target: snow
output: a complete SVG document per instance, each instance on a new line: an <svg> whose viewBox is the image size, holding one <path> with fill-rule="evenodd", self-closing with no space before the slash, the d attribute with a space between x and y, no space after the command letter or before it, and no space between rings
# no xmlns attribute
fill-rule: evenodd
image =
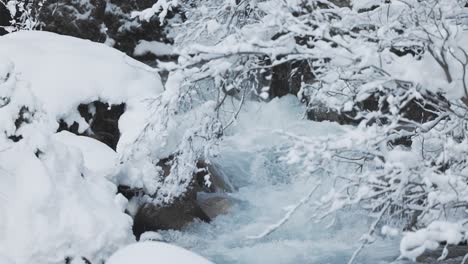
<svg viewBox="0 0 468 264"><path fill-rule="evenodd" d="M434 221L426 228L421 229L415 232L409 232L405 234L401 241L400 247L401 257L407 258L415 261L416 258L427 250L434 250L439 247L439 243L444 242L451 245L456 245L463 241L465 230L461 224L442 221Z"/></svg>
<svg viewBox="0 0 468 264"><path fill-rule="evenodd" d="M353 9L357 10L366 9L376 6L378 6L383 2L380 0L352 0L352 5Z"/></svg>
<svg viewBox="0 0 468 264"><path fill-rule="evenodd" d="M417 231L400 234L400 230L380 223L359 205L370 207L365 201L376 189L365 182L384 182L399 187L391 193L397 201L406 190L404 184L415 179L424 191L425 205L411 203L409 198L403 201L415 209L463 201L468 194L464 177L426 170L421 179L405 173L413 170L417 173L424 161L424 142L419 144L415 138L411 151L406 147L385 147L381 139L379 148L373 146L377 128L373 126L348 127L328 122L312 122L305 120L305 108L294 95L277 98L268 103L245 102L236 120L238 104L235 100L226 100L219 113L223 124L216 123L214 95L201 99L195 90L185 93L190 81L187 76L200 74L193 65L183 72L170 73L164 90L156 71L105 45L45 32L18 32L0 38L0 132L5 136L0 138L0 262L31 263L61 263L70 256L73 263L83 263L82 256L97 264L107 260L107 264L168 262L175 263L212 263L177 246L149 240L169 241L221 263L342 263L352 256L360 238L373 242L356 260L361 263L389 262L399 256L413 260L425 251L438 248L440 243L457 244L465 239L466 230L461 223L436 221L431 208L420 222L428 226ZM116 184L125 184L142 188L148 193L160 195L165 203L183 193L192 179L193 164L206 149L198 145L225 124L223 136L210 163L219 164L236 191L225 195L233 205L228 215L219 215L211 224L196 222L181 231L148 232L142 235L143 242L132 244L131 219L123 210L136 211L138 200L129 201L121 195L116 195ZM388 42L380 45L352 37L352 58L331 52L329 43L317 41L313 46L323 54L307 54L336 57L335 66L350 68L350 77L358 77L353 67L366 78L367 68L372 65L382 69L393 79L411 81L434 92L443 91L448 99L458 99L465 95L461 88L464 80L457 78L450 83L444 71L427 51L417 59L409 55L400 57L389 51ZM288 24L274 0L258 5L267 14L257 22L239 29L240 35L231 35L210 47L196 41L185 60L198 52L226 54L264 52L273 58L277 55L298 52L295 39L286 34L273 41L269 33L276 33L278 26L301 33L300 24ZM121 136L116 152L96 140L64 132L56 133L59 119L80 124L79 131L84 132L89 127L77 111L77 105L97 100L112 104L126 103L126 111L119 121ZM398 16L408 11L403 3L382 4L382 0L354 0L354 10L380 5L376 10L353 16L342 23L354 26L359 17L371 24L398 22ZM333 149L359 151L363 145L371 169L360 167L364 174L355 174L344 165L336 166L332 158L341 158ZM239 65L232 59L211 61L203 66L203 73L216 75L215 84L220 84L230 73L248 65ZM450 150L436 161L437 165L466 156L466 140L460 143L450 139L442 142L435 138L428 145L446 147ZM169 55L174 53L172 46L158 42L140 41L133 54ZM133 14L147 21L158 12L161 22L178 1L161 0L150 8ZM359 86L356 98L362 100L385 85L391 86L388 79L376 79ZM170 175L158 178L156 160L178 154ZM223 28L217 18L209 18L200 30L214 36ZM327 26L326 22L312 33L344 44L350 40L346 35L327 36ZM341 75L334 71L322 78L329 86L339 88L346 71ZM338 95L328 99L327 104L351 111L355 102L341 100ZM359 185L340 190L342 182L362 175ZM451 58L449 68L455 76L461 76L462 67ZM465 44L468 34L461 31L449 41ZM396 115L395 97L388 97L391 110ZM320 204L329 203L330 215ZM7 138L21 135L19 143ZM301 1L290 1L285 4L293 7ZM382 26L376 35L389 33ZM194 99L187 107L184 96ZM261 31L262 23L266 23L270 29ZM389 202L373 208L388 208ZM395 250L401 236L400 253ZM413 96L422 97L415 88ZM260 96L268 97L267 89ZM450 53L460 55L461 49ZM386 13L386 19L377 22ZM413 43L402 41L397 45Z"/></svg>
<svg viewBox="0 0 468 264"><path fill-rule="evenodd" d="M92 138L83 136L78 136L67 131L63 131L53 135L53 138L67 146L76 148L80 150L83 156L85 168L92 172L95 175L102 177L108 177L115 182L116 181L112 177L116 175L119 169L119 159L116 152L106 145Z"/></svg>
<svg viewBox="0 0 468 264"><path fill-rule="evenodd" d="M102 177L90 177L84 169L82 154L79 149L65 146L59 141L52 139L47 142L42 154L37 158L26 143L19 143L0 153L1 162L0 181L2 195L0 222L0 254L9 257L18 264L27 263L62 263L65 257L79 257L83 256L95 262L106 259L110 254L120 247L135 240L131 231L132 219L124 213L115 196L116 186Z"/></svg>
<svg viewBox="0 0 468 264"><path fill-rule="evenodd" d="M151 41L141 40L137 45L134 50L133 56L142 56L148 54L148 53L153 54L158 56L169 55L173 55L174 51L172 46L168 44L156 41Z"/></svg>
<svg viewBox="0 0 468 264"><path fill-rule="evenodd" d="M162 85L158 74L152 69L105 45L45 32L29 32L23 31L0 37L0 131L4 136L0 138L0 187L0 256L16 264L31 263L46 264L63 263L65 258L71 258L74 263L82 262L82 256L95 264L104 261L119 248L135 241L132 231L132 218L123 212L128 204L127 198L117 194L117 176L120 170L119 154L103 144L93 139L74 135L65 131L55 134L59 119L80 123L80 132L88 127L77 111L77 106L97 100L111 104L126 103L126 110L119 122L121 141L129 147L142 129L148 116L147 102L162 93ZM21 140L16 143L6 137L21 136ZM25 120L21 124L16 122L21 115Z"/></svg>
<svg viewBox="0 0 468 264"><path fill-rule="evenodd" d="M119 104L125 102L127 107L124 117L118 125L121 132L121 142L133 142L135 136L142 129L142 125L147 117L144 101L155 97L163 90L159 75L152 68L129 57L123 53L102 44L80 39L47 32L21 31L0 37L0 57L4 57L12 61L19 79L29 82L31 91L37 99L51 119L63 119L71 124L75 121L80 124L84 124L84 120L79 115L76 108L80 104L99 100L111 104ZM55 131L59 124L49 128ZM82 126L82 130L87 128Z"/></svg>
<svg viewBox="0 0 468 264"><path fill-rule="evenodd" d="M0 255L0 264L14 264L14 262L10 259L6 257Z"/></svg>
<svg viewBox="0 0 468 264"><path fill-rule="evenodd" d="M180 247L165 243L159 242L150 242L142 242L129 245L113 254L106 263L109 264L132 264L136 263L143 264L157 263L178 264L213 264L213 263L191 252Z"/></svg>

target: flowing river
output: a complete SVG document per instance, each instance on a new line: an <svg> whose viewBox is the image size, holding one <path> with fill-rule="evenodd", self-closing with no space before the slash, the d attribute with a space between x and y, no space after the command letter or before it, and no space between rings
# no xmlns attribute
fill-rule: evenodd
<svg viewBox="0 0 468 264"><path fill-rule="evenodd" d="M250 264L281 263L301 263L336 264L347 263L352 254L360 245L359 238L366 233L372 220L364 213L356 210L344 212L337 216L337 221L331 224L329 218L319 222L312 219L314 197L303 205L282 225L264 237L258 236L284 217L288 209L295 205L314 188L318 180L314 177L299 177L294 168L282 161L281 157L288 142L274 131L280 130L306 134L310 137L333 133L339 136L341 126L330 123L319 123L302 120L303 110L294 98L285 98L262 106L252 106L242 114L236 127L221 144L218 157L213 160L222 166L223 171L236 188L235 192L222 194L232 202L232 206L227 214L218 216L211 223L195 222L181 231L167 231L160 233L166 241L185 247L206 257L216 263L246 263ZM398 239L379 239L361 251L356 263L367 263L371 264L390 263L399 256Z"/></svg>

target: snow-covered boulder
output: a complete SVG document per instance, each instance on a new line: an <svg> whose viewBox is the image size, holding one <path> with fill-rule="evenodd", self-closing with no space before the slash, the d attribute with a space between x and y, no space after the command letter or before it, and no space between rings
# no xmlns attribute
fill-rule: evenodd
<svg viewBox="0 0 468 264"><path fill-rule="evenodd" d="M84 161L84 167L94 175L102 177L107 177L111 180L114 180L113 176L117 174L119 166L119 161L117 153L106 145L92 138L83 136L77 136L67 131L63 131L53 135L53 138L67 146L78 148L82 153Z"/></svg>
<svg viewBox="0 0 468 264"><path fill-rule="evenodd" d="M6 150L0 152L1 167L0 172L0 227L0 255L4 255L14 260L18 264L36 263L41 264L62 263L66 257L75 258L85 257L94 263L104 260L116 250L134 240L131 230L132 222L131 218L123 212L122 197L116 195L116 186L103 177L91 177L85 168L81 151L74 147L68 147L55 139L45 141L41 153L35 153L25 140L12 145Z"/></svg>
<svg viewBox="0 0 468 264"><path fill-rule="evenodd" d="M102 100L109 105L125 103L125 112L118 121L122 140L128 147L140 132L147 118L147 101L157 96L162 90L162 85L158 74L150 68L118 51L101 44L45 32L19 32L0 37L0 99L0 155L0 255L16 264L27 264L32 263L45 264L64 263L65 259L76 261L83 258L95 263L102 263L116 250L135 241L132 231L132 218L124 212L127 201L118 191L114 181L118 168L118 153L94 139L79 137L66 132L56 133L60 121L79 124L80 132L86 130L89 125L76 108L80 105Z"/></svg>
<svg viewBox="0 0 468 264"><path fill-rule="evenodd" d="M121 134L119 145L130 145L141 130L148 114L146 107L147 101L156 97L163 89L159 75L151 68L127 56L123 53L102 44L80 39L47 32L21 31L0 37L0 57L5 57L13 62L18 79L29 82L31 91L50 118L57 121L54 127L50 127L51 131L57 130L59 120L63 120L70 125L77 121L79 125L79 131L83 132L90 126L80 115L77 108L80 104L87 104L98 100L110 104L126 104L125 112L119 120L119 129Z"/></svg>
<svg viewBox="0 0 468 264"><path fill-rule="evenodd" d="M212 262L198 255L187 250L174 245L160 242L153 242L148 241L130 245L118 251L109 258L107 264L150 264L154 263L167 264L213 264Z"/></svg>

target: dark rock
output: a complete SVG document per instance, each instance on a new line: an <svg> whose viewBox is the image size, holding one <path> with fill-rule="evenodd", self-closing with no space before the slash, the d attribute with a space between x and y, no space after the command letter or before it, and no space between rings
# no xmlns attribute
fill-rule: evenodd
<svg viewBox="0 0 468 264"><path fill-rule="evenodd" d="M439 108L434 107L446 108L449 103L442 95L423 90L421 92L422 98L412 99L402 107L399 109L399 113L405 118L421 124L433 120L438 117ZM357 108L361 111L374 112L379 111L384 114L389 114L390 110L387 100L383 100L389 95L398 92L398 90L389 90L387 91L381 91L373 94L364 100L356 104ZM379 120L379 122L385 124L387 120ZM395 88L404 91L405 87ZM377 120L370 120L370 122L374 122Z"/></svg>
<svg viewBox="0 0 468 264"><path fill-rule="evenodd" d="M144 190L141 188L133 188L129 186L123 185L119 185L117 189L117 192L121 194L129 200L130 200L134 197L139 197L143 195L144 195Z"/></svg>
<svg viewBox="0 0 468 264"><path fill-rule="evenodd" d="M222 169L216 164L208 164L203 160L197 161L197 166L198 170L195 175L196 180L197 184L197 190L206 192L211 193L218 192L216 193L231 192L235 191L235 188L229 180L227 176L223 174ZM208 187L205 178L209 174L209 180L210 184Z"/></svg>
<svg viewBox="0 0 468 264"><path fill-rule="evenodd" d="M1 1L0 3L0 36L4 35L8 33L8 32L3 28L11 25L10 22L12 18L11 19L11 15L9 11L6 7Z"/></svg>
<svg viewBox="0 0 468 264"><path fill-rule="evenodd" d="M390 114L389 105L386 98L393 93L398 93L403 91L407 88L401 87L394 89L389 89L385 91L380 91L373 93L365 99L355 103L352 111L339 111L335 109L327 108L325 104L320 102L314 102L310 103L307 115L309 120L318 121L330 121L345 124L357 125L364 120L358 113L380 112L383 115ZM423 90L421 92L422 98L418 98L412 99L399 109L399 114L403 117L407 119L421 124L433 120L438 117L438 112L442 109L447 109L449 105L448 100L441 95ZM389 121L384 117L377 119L366 120L367 124L370 125L376 123L385 124ZM412 130L406 125L402 124L401 129Z"/></svg>
<svg viewBox="0 0 468 264"><path fill-rule="evenodd" d="M14 123L15 125L16 130L14 135L10 135L8 138L14 142L17 142L23 139L23 135L18 134L19 129L22 125L31 123L34 115L34 112L30 111L28 107L24 106L22 106Z"/></svg>
<svg viewBox="0 0 468 264"><path fill-rule="evenodd" d="M124 103L117 105L111 105L99 101L95 101L88 104L81 104L78 106L78 110L81 115L89 125L89 129L80 134L79 129L79 125L75 122L70 125L63 120L59 120L59 127L57 132L65 130L78 135L88 136L102 142L115 150L120 136L120 132L118 126L118 120L125 110L125 105Z"/></svg>
<svg viewBox="0 0 468 264"><path fill-rule="evenodd" d="M408 55L410 55L416 58L416 59L420 59L422 55L424 52L424 47L422 46L413 45L411 46L402 46L394 45L390 48L390 52L400 57Z"/></svg>
<svg viewBox="0 0 468 264"><path fill-rule="evenodd" d="M260 82L262 86L269 86L269 95L270 99L284 96L289 94L298 95L303 83L309 83L313 81L315 77L313 74L311 69L307 60L302 60L298 61L294 61L284 63L274 66L268 74L271 76L263 79L270 79L269 82L262 81Z"/></svg>
<svg viewBox="0 0 468 264"><path fill-rule="evenodd" d="M448 251L448 254L445 260L441 261L436 260L441 256L443 251L443 246L438 249L433 251L427 251L417 258L417 262L420 263L428 263L426 264L433 263L437 263L444 264L455 263L459 264L465 255L468 254L468 246L466 245L452 245L447 247Z"/></svg>
<svg viewBox="0 0 468 264"><path fill-rule="evenodd" d="M196 191L192 189L186 192L184 196L178 198L170 204L166 205L156 205L149 203L141 206L134 217L133 231L138 240L141 234L147 231L170 230L172 229L179 230L195 219L198 219L209 222L211 220L204 212L196 202Z"/></svg>
<svg viewBox="0 0 468 264"><path fill-rule="evenodd" d="M178 230L197 219L208 222L218 215L226 213L232 204L228 199L221 197L211 197L208 199L199 199L198 193L220 193L232 191L233 187L221 173L219 168L200 160L197 164L197 171L194 172L192 180L184 194L173 201L169 204L161 204L145 203L140 205L134 217L133 233L138 239L142 233L149 231L153 231L174 229ZM157 164L162 170L163 177L167 177L170 173L172 162L175 156L171 156L160 160ZM119 186L118 191L129 199L143 195L142 190L138 189L133 189L126 186ZM205 177L210 174L210 185L207 187Z"/></svg>
<svg viewBox="0 0 468 264"><path fill-rule="evenodd" d="M380 5L374 5L372 6L371 6L367 8L360 9L356 12L360 13L363 13L372 11L380 7L378 6Z"/></svg>
<svg viewBox="0 0 468 264"><path fill-rule="evenodd" d="M43 25L41 29L65 35L68 35L85 39L89 39L96 42L104 42L106 39L106 35L103 31L102 17L100 17L101 12L99 9L105 8L105 0L92 0L87 3L85 2L70 0L50 0L52 1L47 1L39 16L39 18Z"/></svg>
<svg viewBox="0 0 468 264"><path fill-rule="evenodd" d="M68 35L103 43L105 42L124 52L128 55L132 56L135 47L140 40L157 41L171 43L167 36L163 26L156 17L148 22L143 21L139 22L136 18L131 18L131 12L144 9L150 7L154 4L154 0L131 0L127 1L109 0L91 0L87 2L72 0L49 0L40 12L39 19L42 23L42 30ZM149 57L142 60L152 60L157 57ZM168 19L174 14L170 13Z"/></svg>
<svg viewBox="0 0 468 264"><path fill-rule="evenodd" d="M339 7L350 7L351 5L351 1L349 0L331 0L329 1Z"/></svg>
<svg viewBox="0 0 468 264"><path fill-rule="evenodd" d="M92 264L91 261L90 261L86 258L85 257L81 257L82 263L88 264ZM70 257L66 257L65 260L65 264L71 264L73 260L74 259Z"/></svg>
<svg viewBox="0 0 468 264"><path fill-rule="evenodd" d="M334 109L328 107L323 103L319 102L315 102L310 104L309 103L309 107L307 111L307 118L310 120L319 122L326 121L335 122L341 124L351 124L356 125L360 122L356 120L349 114L351 113L340 112Z"/></svg>
<svg viewBox="0 0 468 264"><path fill-rule="evenodd" d="M211 219L213 219L216 217L220 215L227 214L232 206L233 206L233 200L225 196L210 196L206 197L199 197L198 200L198 204L203 212Z"/></svg>
<svg viewBox="0 0 468 264"><path fill-rule="evenodd" d="M78 108L80 114L86 121L90 126L90 131L85 132L89 135L111 147L111 148L115 150L120 136L120 132L118 127L118 123L120 116L124 113L126 105L124 103L117 105L111 105L98 101L93 102L93 103L86 105L81 104Z"/></svg>

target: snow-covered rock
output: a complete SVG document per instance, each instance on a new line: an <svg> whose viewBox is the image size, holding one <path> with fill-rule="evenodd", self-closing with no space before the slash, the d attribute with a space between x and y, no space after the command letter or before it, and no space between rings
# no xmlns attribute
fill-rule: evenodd
<svg viewBox="0 0 468 264"><path fill-rule="evenodd" d="M77 108L80 104L84 104L99 100L106 103L113 104L126 103L126 110L119 122L121 137L119 144L130 145L139 133L147 117L144 101L154 98L163 90L159 75L151 68L127 56L123 53L102 44L76 38L46 32L22 31L0 37L0 57L8 58L13 62L18 78L29 82L31 91L37 99L51 119L57 120L62 119L69 124L76 122L80 125L80 131L84 131L88 126L84 119L79 115ZM50 129L55 131L59 125Z"/></svg>
<svg viewBox="0 0 468 264"><path fill-rule="evenodd" d="M0 171L0 216L0 255L4 255L14 260L17 264L28 263L62 263L66 257L85 257L94 262L104 260L116 250L134 240L131 230L132 222L130 216L125 214L116 193L116 186L103 177L91 177L84 168L82 153L78 148L66 146L57 140L51 139L44 144L45 148L41 150L41 154L35 154L25 140L12 145L6 150L0 152L0 159L2 163Z"/></svg>
<svg viewBox="0 0 468 264"><path fill-rule="evenodd" d="M110 180L113 180L113 176L115 176L118 171L119 165L119 161L117 153L106 145L92 138L83 136L78 136L67 131L63 131L53 135L53 138L67 146L78 148L81 152L83 156L85 168L90 171L94 175L104 177L109 177Z"/></svg>
<svg viewBox="0 0 468 264"><path fill-rule="evenodd" d="M167 243L147 241L130 245L118 251L109 258L107 264L148 264L152 263L171 264L213 264L212 262L198 255L187 250Z"/></svg>
<svg viewBox="0 0 468 264"><path fill-rule="evenodd" d="M70 124L76 121L80 126L80 131L84 131L88 125L78 112L77 106L100 100L110 105L125 103L126 109L118 123L122 141L129 147L142 129L148 114L146 110L147 102L162 92L162 85L158 74L150 68L107 46L87 41L45 32L18 32L0 37L0 99L4 102L0 106L0 173L0 256L17 264L37 263L42 264L64 263L65 259L76 261L84 258L96 264L104 261L118 249L134 241L131 217L123 212L128 201L121 195L117 195L117 186L112 181L118 170L118 154L103 144L93 139L76 136L67 132L56 133L61 119Z"/></svg>

